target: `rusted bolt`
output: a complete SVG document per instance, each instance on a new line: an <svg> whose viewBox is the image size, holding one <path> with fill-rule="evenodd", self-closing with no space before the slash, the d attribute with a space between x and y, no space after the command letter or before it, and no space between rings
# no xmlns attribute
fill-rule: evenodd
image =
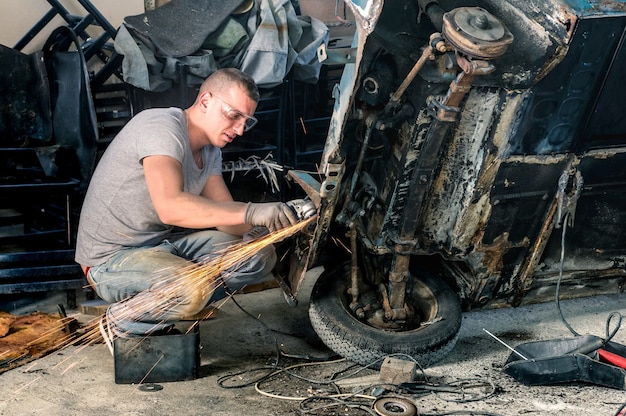
<svg viewBox="0 0 626 416"><path fill-rule="evenodd" d="M488 20L486 15L482 14L477 14L472 21L474 27L475 27L482 30L487 29L488 25Z"/></svg>

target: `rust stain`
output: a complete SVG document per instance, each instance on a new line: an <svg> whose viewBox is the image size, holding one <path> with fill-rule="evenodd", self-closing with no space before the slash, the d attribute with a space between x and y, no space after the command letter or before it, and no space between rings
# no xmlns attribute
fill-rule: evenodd
<svg viewBox="0 0 626 416"><path fill-rule="evenodd" d="M523 293L531 286L533 281L532 279L535 269L538 264L554 228L554 218L557 207L557 201L555 200L552 205L545 221L529 255L519 275L520 287L521 292L515 296L519 298L523 297Z"/></svg>
<svg viewBox="0 0 626 416"><path fill-rule="evenodd" d="M480 245L476 247L476 251L484 253L482 261L483 265L486 267L490 274L499 274L503 267L503 257L509 249L520 247L528 247L530 243L529 239L525 236L520 243L514 243L508 240L509 232L505 232L494 239L493 243L486 245Z"/></svg>
<svg viewBox="0 0 626 416"><path fill-rule="evenodd" d="M537 76L536 79L537 82L542 79L556 67L564 58L567 54L568 50L568 46L558 46L555 51L551 58L552 59L547 60L545 64Z"/></svg>
<svg viewBox="0 0 626 416"><path fill-rule="evenodd" d="M623 1L607 0L594 0L589 2L592 4L592 10L596 11L596 12L600 11L605 12L626 12L626 5Z"/></svg>

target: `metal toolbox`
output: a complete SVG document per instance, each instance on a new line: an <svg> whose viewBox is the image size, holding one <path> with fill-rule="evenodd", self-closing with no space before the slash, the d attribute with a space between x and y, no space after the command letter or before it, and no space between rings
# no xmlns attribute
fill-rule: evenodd
<svg viewBox="0 0 626 416"><path fill-rule="evenodd" d="M135 384L192 380L197 378L200 361L200 334L196 325L193 332L183 334L125 338L117 338L114 342L114 367L116 384Z"/></svg>

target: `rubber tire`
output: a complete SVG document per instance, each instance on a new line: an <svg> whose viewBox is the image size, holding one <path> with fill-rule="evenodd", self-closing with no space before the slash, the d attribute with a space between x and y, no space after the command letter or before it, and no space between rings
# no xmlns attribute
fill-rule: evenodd
<svg viewBox="0 0 626 416"><path fill-rule="evenodd" d="M419 296L430 301L431 317L443 317L441 321L412 330L396 332L376 328L358 320L351 312L347 305L346 289L350 271L349 264L343 264L328 272L322 273L315 284L310 298L309 317L314 330L325 345L337 354L353 362L372 368L379 369L385 356L397 354L409 355L418 362L421 367L425 368L439 361L452 351L458 339L462 317L460 302L455 292L440 278L426 272L420 274L411 292L413 303L418 301L413 297Z"/></svg>

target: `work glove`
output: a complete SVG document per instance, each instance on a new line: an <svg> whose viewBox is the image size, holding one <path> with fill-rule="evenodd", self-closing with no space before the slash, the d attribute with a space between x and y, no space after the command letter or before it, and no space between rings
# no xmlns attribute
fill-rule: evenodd
<svg viewBox="0 0 626 416"><path fill-rule="evenodd" d="M295 211L285 203L279 202L271 202L269 203L248 203L248 204L245 214L245 223L255 226L264 226L268 228L270 232L276 231L285 227L293 225L297 223L299 219Z"/></svg>

